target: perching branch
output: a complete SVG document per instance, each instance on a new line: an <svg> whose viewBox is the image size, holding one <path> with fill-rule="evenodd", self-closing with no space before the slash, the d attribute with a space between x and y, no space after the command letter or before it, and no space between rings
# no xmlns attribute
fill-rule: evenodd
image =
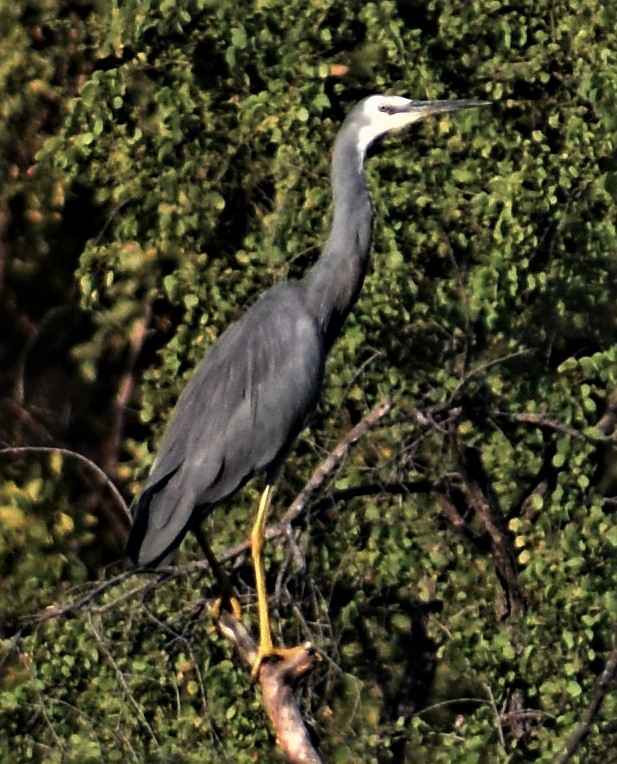
<svg viewBox="0 0 617 764"><path fill-rule="evenodd" d="M295 688L301 679L314 669L319 659L314 647L310 643L306 643L289 657L273 662L264 661L260 667L256 679L262 690L264 706L273 725L277 741L289 764L322 764L323 760L314 745L309 732L304 723L295 692ZM217 626L220 632L237 650L241 658L248 668L252 669L258 653L256 642L248 630L228 612L222 611L217 621Z"/></svg>

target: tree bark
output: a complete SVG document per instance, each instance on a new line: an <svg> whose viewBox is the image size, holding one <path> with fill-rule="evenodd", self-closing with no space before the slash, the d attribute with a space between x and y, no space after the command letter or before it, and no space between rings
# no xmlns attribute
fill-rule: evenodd
<svg viewBox="0 0 617 764"><path fill-rule="evenodd" d="M292 655L281 660L261 662L255 679L262 689L264 707L273 725L277 742L289 764L323 764L323 760L316 747L312 736L303 719L299 706L299 700L295 691L300 680L314 669L320 659L312 643L307 642ZM216 622L220 633L235 647L246 666L252 671L258 652L256 642L248 630L227 611L222 611Z"/></svg>

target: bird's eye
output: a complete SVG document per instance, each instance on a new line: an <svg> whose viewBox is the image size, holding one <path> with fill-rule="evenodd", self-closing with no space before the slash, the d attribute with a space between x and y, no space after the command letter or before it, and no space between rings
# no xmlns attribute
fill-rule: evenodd
<svg viewBox="0 0 617 764"><path fill-rule="evenodd" d="M381 104L377 107L379 111L391 115L393 112L393 107L387 104Z"/></svg>

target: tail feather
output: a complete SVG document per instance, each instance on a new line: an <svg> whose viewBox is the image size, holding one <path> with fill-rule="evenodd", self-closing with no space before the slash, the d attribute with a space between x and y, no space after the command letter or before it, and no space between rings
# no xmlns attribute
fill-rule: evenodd
<svg viewBox="0 0 617 764"><path fill-rule="evenodd" d="M159 480L145 489L131 505L132 525L126 545L126 554L135 565L145 565L149 567L155 567L161 563L164 558L180 544L188 528L188 522L174 534L164 533L150 522L153 508L153 502L165 500L161 494L169 482L180 469L180 465ZM160 546L161 542L167 536L167 541L162 550ZM170 519L174 511L175 507L171 507L169 513ZM189 519L192 508L192 500L191 505L188 509ZM187 514L185 509L181 516Z"/></svg>

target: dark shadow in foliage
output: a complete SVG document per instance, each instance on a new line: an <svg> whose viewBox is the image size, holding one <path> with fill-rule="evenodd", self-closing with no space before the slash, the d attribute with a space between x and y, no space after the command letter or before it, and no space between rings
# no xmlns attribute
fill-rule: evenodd
<svg viewBox="0 0 617 764"><path fill-rule="evenodd" d="M218 40L213 39L211 35L205 35L195 46L192 58L192 65L197 84L205 91L226 91L222 85L225 78L229 76L229 69Z"/></svg>
<svg viewBox="0 0 617 764"><path fill-rule="evenodd" d="M85 380L79 372L72 354L75 347L90 338L93 331L92 317L79 307L75 272L86 243L103 230L108 218L108 210L94 202L94 189L82 183L74 183L68 191L60 223L46 231L48 255L38 260L25 280L15 266L7 269L5 290L11 297L2 301L0 309L0 322L13 327L13 331L0 337L2 368L0 375L0 419L3 443L15 446L67 446L104 467L109 416L114 404L118 381L124 369L124 357L100 358L99 377L94 381ZM102 495L98 483L82 468L69 465L65 477L73 473L77 476L75 505L101 518L97 545L87 564L94 570L101 560L120 553L119 541L113 526L124 518L115 517L119 508L106 504L108 497ZM12 262L28 261L27 252L30 246L31 231L23 199L16 195L12 200L7 239Z"/></svg>
<svg viewBox="0 0 617 764"><path fill-rule="evenodd" d="M7 269L6 288L12 295L12 300L2 300L0 320L13 327L13 332L2 337L0 347L4 370L0 375L0 389L8 401L28 409L32 397L36 398L33 420L50 430L50 439L59 442L83 443L87 438L89 415L93 410L91 384L81 383L70 354L71 348L88 337L91 330L90 317L77 306L77 289L74 276L84 244L103 226L106 216L105 211L94 203L92 189L76 183L69 192L60 225L48 234L49 256L39 261L36 268L23 280L16 269ZM30 243L30 225L25 216L25 206L22 198L18 196L11 200L11 214L7 237L13 261L25 256ZM23 438L9 440L14 445L33 445L43 441L33 433L23 432ZM71 426L77 426L77 431L72 433Z"/></svg>
<svg viewBox="0 0 617 764"><path fill-rule="evenodd" d="M342 610L357 598L357 590L337 583L333 591L330 606L330 611L333 622L348 620L344 628L352 633L362 647L362 657L354 659L353 674L370 682L377 688L383 700L381 723L385 730L392 729L389 749L395 761L404 761L407 739L396 734L395 725L399 718L409 719L423 707L429 695L435 674L437 644L427 635L427 621L430 614L441 612L442 606L440 602L421 603L411 600L402 589L388 589L381 591L369 585L363 585L363 602L354 613L351 619L342 616ZM376 646L377 640L382 645L387 643L389 658L382 660ZM409 630L402 628L400 619L394 626L394 617L405 616L409 624ZM393 677L389 672L392 664L399 668L399 677Z"/></svg>

